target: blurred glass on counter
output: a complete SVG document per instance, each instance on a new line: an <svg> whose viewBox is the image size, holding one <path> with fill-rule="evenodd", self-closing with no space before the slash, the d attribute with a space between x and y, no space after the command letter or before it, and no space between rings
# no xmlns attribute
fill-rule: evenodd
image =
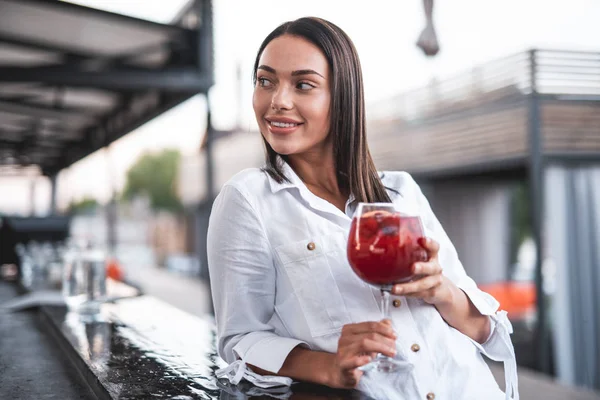
<svg viewBox="0 0 600 400"><path fill-rule="evenodd" d="M60 286L60 279L56 279L57 275L60 276L60 256L58 255L53 243L46 242L40 243L36 241L31 241L26 244L19 243L14 247L20 261L21 271L20 283L28 290L35 290L46 289Z"/></svg>
<svg viewBox="0 0 600 400"><path fill-rule="evenodd" d="M101 304L106 301L107 296L106 283L106 255L103 250L74 246L69 246L64 255L63 262L63 273L62 292L69 310L78 312L81 314L95 314L99 313Z"/></svg>

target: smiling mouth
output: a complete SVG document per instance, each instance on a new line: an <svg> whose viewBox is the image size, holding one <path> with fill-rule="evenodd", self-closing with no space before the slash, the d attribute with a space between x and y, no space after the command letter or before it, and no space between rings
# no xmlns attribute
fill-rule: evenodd
<svg viewBox="0 0 600 400"><path fill-rule="evenodd" d="M267 122L270 126L278 128L292 128L301 125L301 123L295 123L281 122L271 121L267 120Z"/></svg>

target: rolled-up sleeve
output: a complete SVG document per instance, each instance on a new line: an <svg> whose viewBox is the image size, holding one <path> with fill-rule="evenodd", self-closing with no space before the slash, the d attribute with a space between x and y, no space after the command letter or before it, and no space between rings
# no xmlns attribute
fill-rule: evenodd
<svg viewBox="0 0 600 400"><path fill-rule="evenodd" d="M207 242L208 263L217 329L219 355L230 364L238 360L277 374L292 349L303 342L298 340L281 336L274 332L274 327L270 322L276 315L274 310L276 275L271 248L261 221L250 201L238 188L226 184L214 202L209 222Z"/></svg>
<svg viewBox="0 0 600 400"><path fill-rule="evenodd" d="M482 315L489 316L491 324L491 331L486 342L481 344L474 340L469 338L482 354L495 361L504 362L507 398L509 398L511 390L514 394L514 399L518 399L517 382L517 371L515 354L510 335L514 331L505 311L499 310L500 303L492 296L480 290L472 279L467 275L454 246L431 208L429 203L417 183L413 179L415 193L419 203L425 227L433 234L433 238L440 244L440 250L438 256L439 262L443 269L443 274L455 283L467 296L471 302Z"/></svg>

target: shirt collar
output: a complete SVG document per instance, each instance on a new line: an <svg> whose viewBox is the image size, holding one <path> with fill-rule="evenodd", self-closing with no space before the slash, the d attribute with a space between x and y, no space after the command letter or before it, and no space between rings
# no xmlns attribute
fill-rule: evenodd
<svg viewBox="0 0 600 400"><path fill-rule="evenodd" d="M280 158L281 162L281 170L285 176L289 179L289 182L284 180L283 182L279 183L269 175L268 175L270 187L273 193L276 193L284 189L297 188L301 191L304 189L308 190L303 182L286 161ZM401 193L392 191L388 191L388 193L392 198L396 197L403 198ZM353 204L356 199L353 193L350 193L347 205ZM383 185L386 186L386 174L381 175Z"/></svg>
<svg viewBox="0 0 600 400"><path fill-rule="evenodd" d="M269 182L272 192L276 193L282 190L292 188L297 188L299 189L306 186L304 184L287 162L281 159L281 170L283 174L289 181L284 180L283 182L279 183L269 175L267 174L269 178Z"/></svg>
<svg viewBox="0 0 600 400"><path fill-rule="evenodd" d="M281 159L281 170L288 179L289 181L278 182L269 175L269 182L272 192L276 193L282 190L287 189L294 188L298 189L300 196L307 201L310 206L316 209L346 217L348 216L331 204L311 193L304 183L295 172L288 163ZM354 195L350 194L349 200L346 204L346 211L348 211L348 207L355 199Z"/></svg>
<svg viewBox="0 0 600 400"><path fill-rule="evenodd" d="M290 180L279 183L268 174L269 182L272 192L276 193L282 190L292 188L297 188L299 189L306 188L306 186L302 180L298 176L288 163L281 159L281 170L285 176ZM348 203L354 202L355 198L354 194L350 192Z"/></svg>

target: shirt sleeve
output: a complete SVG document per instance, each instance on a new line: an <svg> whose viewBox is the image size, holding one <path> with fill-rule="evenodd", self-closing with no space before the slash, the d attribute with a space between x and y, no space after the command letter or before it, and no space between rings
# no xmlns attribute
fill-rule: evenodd
<svg viewBox="0 0 600 400"><path fill-rule="evenodd" d="M429 232L433 233L433 238L440 244L439 261L443 269L443 274L455 283L467 296L471 302L481 314L490 317L491 331L486 343L481 344L469 338L482 354L495 361L504 362L507 400L511 391L514 392L514 399L518 400L516 359L510 335L513 331L512 326L507 317L506 311L499 311L499 302L492 296L480 290L474 281L467 274L458 257L457 251L432 210L430 205L417 183L411 177L416 197L422 213L423 223Z"/></svg>
<svg viewBox="0 0 600 400"><path fill-rule="evenodd" d="M274 309L276 276L272 252L261 221L251 204L243 194L234 186L226 185L215 200L210 217L207 240L208 265L217 327L217 347L219 355L230 364L240 360L244 370L246 363L274 373L278 372L292 349L305 342L277 335L271 322L276 316ZM238 378L244 375L243 371L239 371Z"/></svg>

